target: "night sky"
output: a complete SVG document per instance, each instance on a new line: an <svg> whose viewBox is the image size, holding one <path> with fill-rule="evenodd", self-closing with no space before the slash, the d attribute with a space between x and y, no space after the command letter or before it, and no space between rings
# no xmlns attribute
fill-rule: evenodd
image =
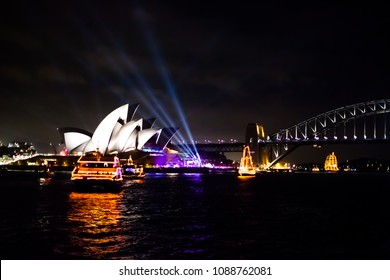
<svg viewBox="0 0 390 280"><path fill-rule="evenodd" d="M266 134L271 134L322 113L344 106L360 102L389 98L389 35L389 16L385 7L354 4L342 6L326 4L311 6L286 5L277 1L190 1L14 1L1 10L0 119L0 141L4 144L14 140L30 141L41 149L61 140L56 127L77 127L93 132L100 121L114 109L124 104L140 104L135 118L157 118L156 127L177 126L184 139L190 140L186 127L187 123L194 140L201 142L207 139L215 142L219 139L243 141L247 123L254 122L264 125Z"/></svg>

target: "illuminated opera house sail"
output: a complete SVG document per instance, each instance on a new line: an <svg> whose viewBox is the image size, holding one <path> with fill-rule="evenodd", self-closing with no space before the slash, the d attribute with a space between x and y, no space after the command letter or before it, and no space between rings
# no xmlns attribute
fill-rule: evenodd
<svg viewBox="0 0 390 280"><path fill-rule="evenodd" d="M83 153L92 152L97 150L103 154L114 154L123 153L135 150L154 149L159 150L163 150L178 129L174 127L160 128L154 128L153 126L156 119L134 119L135 113L140 104L135 104L130 107L128 103L109 113L99 124L93 133L81 129L68 127L58 128L65 146L69 153ZM129 115L129 121L126 120Z"/></svg>

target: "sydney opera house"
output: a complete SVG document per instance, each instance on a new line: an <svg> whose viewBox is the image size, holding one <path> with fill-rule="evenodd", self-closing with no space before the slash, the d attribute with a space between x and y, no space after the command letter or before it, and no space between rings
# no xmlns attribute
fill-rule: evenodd
<svg viewBox="0 0 390 280"><path fill-rule="evenodd" d="M93 133L77 128L68 127L58 128L58 130L61 135L61 139L69 154L82 154L99 150L103 155L116 154L125 156L133 153L135 157L149 157L152 155L160 157L164 157L163 161L167 161L167 145L178 129L177 127L154 128L155 118L147 119L134 119L135 113L140 104L131 105L125 104L108 114L99 124ZM178 154L174 150L172 154Z"/></svg>

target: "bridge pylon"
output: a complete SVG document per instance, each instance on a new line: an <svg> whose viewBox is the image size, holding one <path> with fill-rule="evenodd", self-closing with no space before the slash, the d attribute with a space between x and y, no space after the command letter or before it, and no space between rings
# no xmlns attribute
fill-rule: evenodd
<svg viewBox="0 0 390 280"><path fill-rule="evenodd" d="M260 142L265 142L266 138L263 126L256 123L248 123L246 128L245 141L246 145L248 145L250 149L252 154L253 165L262 169L268 166L269 162L269 158L270 153L268 145L259 145Z"/></svg>

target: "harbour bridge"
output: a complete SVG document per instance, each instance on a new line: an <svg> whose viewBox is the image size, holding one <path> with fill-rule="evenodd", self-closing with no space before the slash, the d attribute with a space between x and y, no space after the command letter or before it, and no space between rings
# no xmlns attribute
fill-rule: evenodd
<svg viewBox="0 0 390 280"><path fill-rule="evenodd" d="M248 124L245 137L245 143L240 142L232 143L219 143L195 144L197 151L222 153L227 152L242 152L244 146L249 145L253 155L252 157L254 164L270 168L279 161L297 148L303 145L314 145L335 144L390 143L390 121L389 117L390 113L390 99L381 99L344 106L315 116L292 126L281 130L273 134L265 136L263 127L255 123Z"/></svg>

